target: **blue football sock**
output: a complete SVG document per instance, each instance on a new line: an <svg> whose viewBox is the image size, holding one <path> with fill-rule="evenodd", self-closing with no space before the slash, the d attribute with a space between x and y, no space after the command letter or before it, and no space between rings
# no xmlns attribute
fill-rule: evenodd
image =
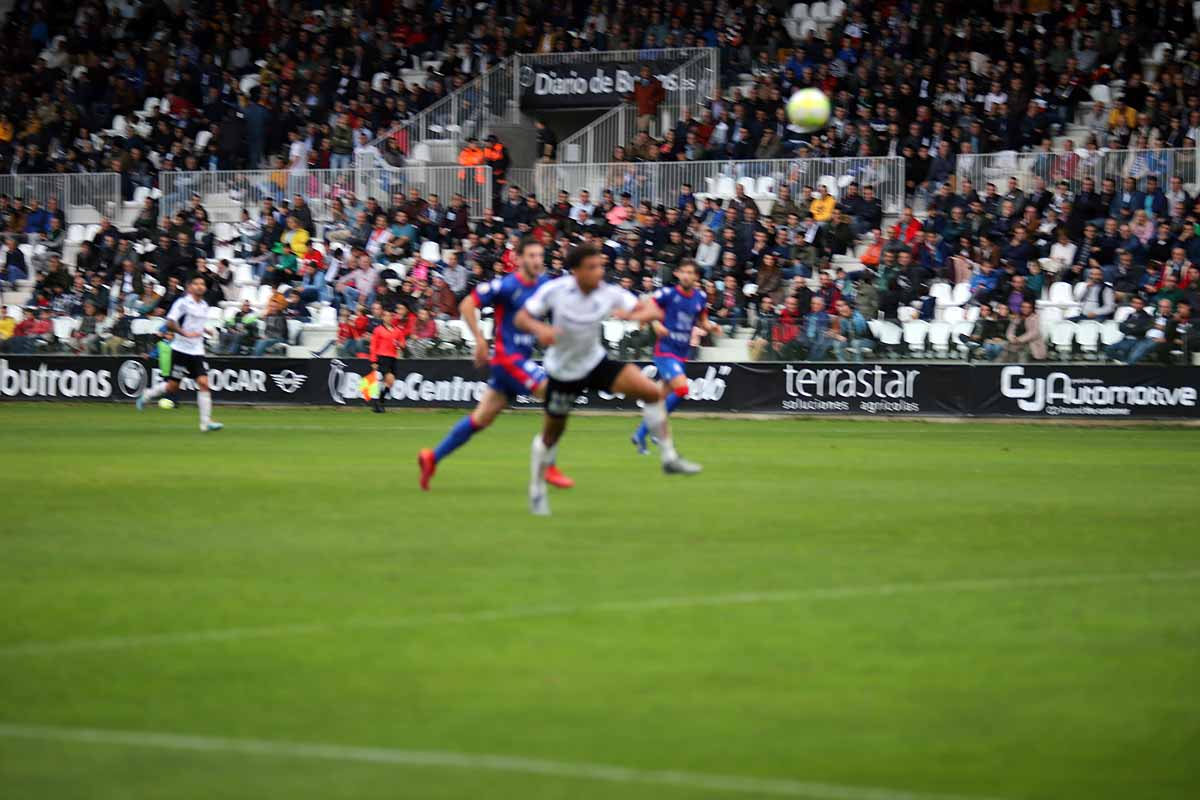
<svg viewBox="0 0 1200 800"><path fill-rule="evenodd" d="M468 441L477 430L470 415L457 422L435 450L435 459L438 463Z"/></svg>

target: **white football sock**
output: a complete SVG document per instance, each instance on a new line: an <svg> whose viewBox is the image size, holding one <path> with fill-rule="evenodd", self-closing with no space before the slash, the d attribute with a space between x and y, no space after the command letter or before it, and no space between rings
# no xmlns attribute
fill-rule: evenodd
<svg viewBox="0 0 1200 800"><path fill-rule="evenodd" d="M212 401L211 392L205 391L197 392L197 401L199 410L201 426L207 426L211 421Z"/></svg>
<svg viewBox="0 0 1200 800"><path fill-rule="evenodd" d="M546 469L549 463L548 458L550 452L544 443L541 433L536 433L531 446L531 477L530 490L534 493L544 492L544 481Z"/></svg>
<svg viewBox="0 0 1200 800"><path fill-rule="evenodd" d="M166 382L162 382L145 390L143 394L144 399L148 401L156 399L166 394L168 386Z"/></svg>
<svg viewBox="0 0 1200 800"><path fill-rule="evenodd" d="M643 415L647 428L654 437L658 439L658 444L662 462L667 463L678 459L669 431L667 419L668 415L664 401L660 400L645 405Z"/></svg>

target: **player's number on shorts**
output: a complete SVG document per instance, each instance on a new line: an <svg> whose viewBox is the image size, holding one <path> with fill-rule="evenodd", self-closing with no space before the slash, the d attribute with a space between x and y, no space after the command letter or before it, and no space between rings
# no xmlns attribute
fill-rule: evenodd
<svg viewBox="0 0 1200 800"><path fill-rule="evenodd" d="M565 415L570 412L575 402L576 397L573 393L555 392L550 393L548 401L548 409L551 414L558 415Z"/></svg>

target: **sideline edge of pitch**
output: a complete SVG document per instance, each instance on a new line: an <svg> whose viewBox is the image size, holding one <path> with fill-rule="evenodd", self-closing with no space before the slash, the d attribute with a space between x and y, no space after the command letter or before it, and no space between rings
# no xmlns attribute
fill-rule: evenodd
<svg viewBox="0 0 1200 800"><path fill-rule="evenodd" d="M226 754L290 758L498 772L617 783L668 786L705 791L804 798L811 800L987 800L991 798L820 783L778 778L762 778L671 770L652 770L585 762L568 762L520 756L464 753L449 751L428 751L250 739L238 739L155 732L140 732L0 723L0 738L116 746Z"/></svg>
<svg viewBox="0 0 1200 800"><path fill-rule="evenodd" d="M727 607L772 603L945 592L1002 591L1063 588L1114 583L1151 583L1200 579L1200 568L1192 570L984 578L731 593L713 595L651 598L641 600L517 607L461 612L434 613L426 616L346 619L339 622L302 622L274 625L28 642L0 647L0 657L52 655L108 651L180 644L274 638L290 636L332 634L355 630L422 627L567 616L594 613L635 612L675 609Z"/></svg>

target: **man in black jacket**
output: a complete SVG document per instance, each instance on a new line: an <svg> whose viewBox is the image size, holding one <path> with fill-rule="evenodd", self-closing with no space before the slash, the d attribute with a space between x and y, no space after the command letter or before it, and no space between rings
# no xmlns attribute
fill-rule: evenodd
<svg viewBox="0 0 1200 800"><path fill-rule="evenodd" d="M1139 295L1134 295L1130 302L1134 310L1119 326L1124 339L1106 347L1105 352L1108 357L1124 363L1132 363L1154 347L1155 340L1147 337L1147 333L1154 327L1154 318L1145 309L1145 300Z"/></svg>
<svg viewBox="0 0 1200 800"><path fill-rule="evenodd" d="M979 314L970 333L962 335L964 343L968 346L967 360L970 361L977 356L989 361L994 360L1003 352L1007 326L1007 320L1000 319L994 314L990 304L984 303L979 306Z"/></svg>

